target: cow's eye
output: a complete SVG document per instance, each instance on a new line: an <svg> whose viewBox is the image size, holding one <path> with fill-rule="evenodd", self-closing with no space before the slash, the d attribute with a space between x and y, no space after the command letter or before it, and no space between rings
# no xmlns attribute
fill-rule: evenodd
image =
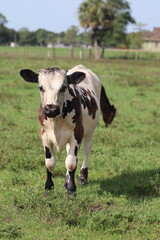
<svg viewBox="0 0 160 240"><path fill-rule="evenodd" d="M44 92L44 90L43 86L40 86L39 89L41 92Z"/></svg>
<svg viewBox="0 0 160 240"><path fill-rule="evenodd" d="M59 91L59 93L64 93L67 87L64 85L63 84Z"/></svg>

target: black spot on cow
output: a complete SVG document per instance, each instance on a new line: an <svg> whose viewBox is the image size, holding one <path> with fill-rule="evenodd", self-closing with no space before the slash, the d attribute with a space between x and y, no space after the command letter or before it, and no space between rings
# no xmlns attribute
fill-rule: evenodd
<svg viewBox="0 0 160 240"><path fill-rule="evenodd" d="M81 87L80 89L81 91L81 102L85 110L86 107L88 109L88 113L91 117L92 115L93 120L95 118L96 112L98 109L98 107L92 92L89 90L87 90Z"/></svg>
<svg viewBox="0 0 160 240"><path fill-rule="evenodd" d="M78 147L76 145L75 150L75 156L77 156L78 151Z"/></svg>
<svg viewBox="0 0 160 240"><path fill-rule="evenodd" d="M75 111L75 115L73 117L73 123L75 123L77 118L80 116L81 112L79 97L80 96L75 95L73 89L69 87L68 86L69 94L74 98L70 101L71 100L66 100L63 105L62 112L62 116L64 119L67 115L68 114L72 112L74 109ZM78 93L78 91L75 92Z"/></svg>
<svg viewBox="0 0 160 240"><path fill-rule="evenodd" d="M78 144L80 144L82 140L83 134L82 114L81 111L81 103L79 91L78 91L76 86L75 85L74 90L70 87L68 85L68 90L70 95L72 96L72 100L66 100L64 104L63 103L62 113L62 117L64 118L66 117L68 113L70 113L74 110L75 110L75 114L72 119L73 121L76 125L74 129L74 133L75 139L76 139Z"/></svg>
<svg viewBox="0 0 160 240"><path fill-rule="evenodd" d="M45 154L46 158L51 158L51 154L49 148L45 146Z"/></svg>

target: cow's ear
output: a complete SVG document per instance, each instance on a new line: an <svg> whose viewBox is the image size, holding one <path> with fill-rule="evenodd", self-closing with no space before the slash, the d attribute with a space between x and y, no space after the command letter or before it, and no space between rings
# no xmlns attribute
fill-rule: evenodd
<svg viewBox="0 0 160 240"><path fill-rule="evenodd" d="M37 83L38 81L38 74L29 69L24 69L20 71L20 75L21 75L23 79L24 77L24 80L28 81L26 82L30 82Z"/></svg>
<svg viewBox="0 0 160 240"><path fill-rule="evenodd" d="M86 75L84 72L76 72L72 73L72 74L67 76L68 82L70 84L78 84L79 83L85 79Z"/></svg>

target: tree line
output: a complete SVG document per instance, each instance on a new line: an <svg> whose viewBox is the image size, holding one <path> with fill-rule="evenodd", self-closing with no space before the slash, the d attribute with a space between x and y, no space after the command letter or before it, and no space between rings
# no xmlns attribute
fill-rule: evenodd
<svg viewBox="0 0 160 240"><path fill-rule="evenodd" d="M135 48L140 48L143 41L142 30L136 33L126 34L126 28L129 23L134 24L136 23L135 19L131 16L131 11L129 3L125 0L86 0L80 4L78 12L78 16L81 27L85 30L83 33L80 33L77 26L72 26L65 32L56 33L43 29L39 29L36 31L29 31L29 28L24 27L16 31L14 29L10 29L6 27L7 21L6 17L2 14L0 14L0 45L8 45L12 42L15 42L22 46L27 45L38 46L46 46L49 44L53 45L58 44L70 45L74 46L79 44L89 46L87 45L94 46L95 52L95 58L103 57L105 47Z"/></svg>
<svg viewBox="0 0 160 240"><path fill-rule="evenodd" d="M26 45L33 46L46 46L49 44L55 44L62 43L67 45L68 44L72 43L76 44L79 40L80 41L81 36L79 35L75 32L72 33L72 36L74 33L74 39L73 37L70 42L70 38L69 34L66 33L68 32L63 32L57 33L45 30L46 29L39 29L36 31L28 31L30 30L26 27L19 29L19 31L13 30L15 29L10 29L5 26L2 24L0 24L0 45L10 45L12 41L21 46L28 46Z"/></svg>

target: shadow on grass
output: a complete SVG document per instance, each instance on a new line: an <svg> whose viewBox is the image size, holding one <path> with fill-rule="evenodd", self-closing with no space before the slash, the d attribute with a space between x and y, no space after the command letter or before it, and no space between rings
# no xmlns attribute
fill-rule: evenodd
<svg viewBox="0 0 160 240"><path fill-rule="evenodd" d="M109 192L113 195L116 196L125 195L129 197L136 198L152 197L156 197L160 196L160 169L153 169L155 170L151 170L132 172L125 172L122 174L118 176L111 178L106 179L96 182L100 184L100 190L97 191L100 195L104 193L105 192ZM91 180L91 184L93 183Z"/></svg>

